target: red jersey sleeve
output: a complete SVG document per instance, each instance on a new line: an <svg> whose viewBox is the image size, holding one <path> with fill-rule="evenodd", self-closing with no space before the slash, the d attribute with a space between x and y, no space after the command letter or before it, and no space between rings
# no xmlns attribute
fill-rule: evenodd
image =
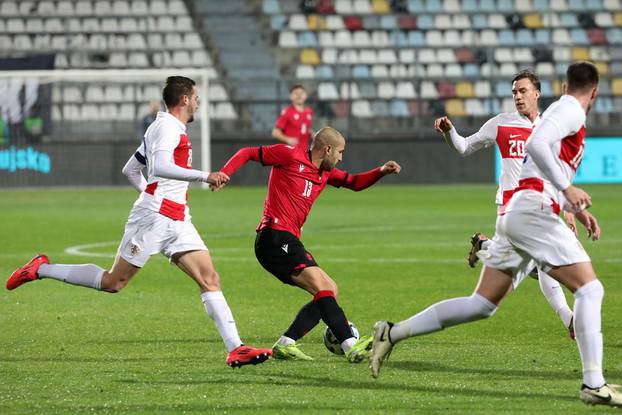
<svg viewBox="0 0 622 415"><path fill-rule="evenodd" d="M259 147L259 161L265 166L272 166L285 164L294 158L296 151L296 147L294 146L283 144L274 144L276 145L265 146Z"/></svg>
<svg viewBox="0 0 622 415"><path fill-rule="evenodd" d="M344 187L356 191L364 190L377 182L381 178L384 176L381 172L379 167L367 172L355 174L350 174L335 168L331 171L331 175L329 177L328 182L331 186L338 187Z"/></svg>
<svg viewBox="0 0 622 415"><path fill-rule="evenodd" d="M288 109L289 108L286 108L282 110L280 115L277 119L275 125L275 127L279 129L284 131L289 121L290 115Z"/></svg>
<svg viewBox="0 0 622 415"><path fill-rule="evenodd" d="M241 149L232 156L221 169L220 171L226 174L230 177L236 171L250 160L256 161L260 161L260 155L261 147L249 147Z"/></svg>

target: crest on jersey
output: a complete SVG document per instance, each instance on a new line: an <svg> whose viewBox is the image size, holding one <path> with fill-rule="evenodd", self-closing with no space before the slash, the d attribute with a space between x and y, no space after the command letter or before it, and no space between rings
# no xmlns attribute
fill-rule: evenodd
<svg viewBox="0 0 622 415"><path fill-rule="evenodd" d="M139 245L138 247L138 245L134 243L130 243L127 247L127 255L130 257L134 257L139 254L141 250Z"/></svg>

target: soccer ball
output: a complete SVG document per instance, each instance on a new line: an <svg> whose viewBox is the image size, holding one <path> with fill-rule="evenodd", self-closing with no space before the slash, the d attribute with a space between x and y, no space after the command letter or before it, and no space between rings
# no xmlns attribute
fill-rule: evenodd
<svg viewBox="0 0 622 415"><path fill-rule="evenodd" d="M334 354L339 355L343 355L344 353L339 342L329 327L326 327L324 332L323 341L324 339L324 344L329 351ZM348 322L352 332L353 336L357 339L359 338L359 332L356 326L352 322Z"/></svg>

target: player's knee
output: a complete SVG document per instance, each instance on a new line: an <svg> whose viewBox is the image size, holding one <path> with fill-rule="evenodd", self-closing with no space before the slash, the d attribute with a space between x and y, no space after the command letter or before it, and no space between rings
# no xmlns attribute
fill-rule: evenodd
<svg viewBox="0 0 622 415"><path fill-rule="evenodd" d="M203 273L200 279L199 284L203 290L212 291L220 291L220 277L219 273L214 270L210 270Z"/></svg>
<svg viewBox="0 0 622 415"><path fill-rule="evenodd" d="M129 281L129 277L123 276L118 276L105 272L102 277L100 290L105 292L112 293L116 293L122 290L126 286Z"/></svg>

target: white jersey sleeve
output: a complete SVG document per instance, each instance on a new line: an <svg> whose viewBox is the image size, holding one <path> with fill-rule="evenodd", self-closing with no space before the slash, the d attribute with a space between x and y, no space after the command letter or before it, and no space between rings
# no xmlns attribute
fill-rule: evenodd
<svg viewBox="0 0 622 415"><path fill-rule="evenodd" d="M128 179L131 185L139 192L145 191L147 184L142 172L146 167L144 156L141 151L142 144L136 151L128 160L122 170L122 172Z"/></svg>
<svg viewBox="0 0 622 415"><path fill-rule="evenodd" d="M153 163L153 170L155 175L162 178L186 181L200 181L207 182L207 180L209 173L198 170L188 169L177 166L172 162L173 158L173 152L166 150L155 151Z"/></svg>
<svg viewBox="0 0 622 415"><path fill-rule="evenodd" d="M449 133L449 141L445 133L444 136L448 144L458 152L461 156L467 156L479 150L490 146L494 144L496 140L499 117L495 116L487 121L476 133L465 138L459 134L455 128L452 128Z"/></svg>
<svg viewBox="0 0 622 415"><path fill-rule="evenodd" d="M585 122L586 117L584 112L580 106L576 105L572 106L568 105L556 111L553 110L537 125L527 143L526 152L547 179L559 190L564 190L570 186L571 182L557 161L558 157L555 151L555 145L565 138L575 133L581 129Z"/></svg>

